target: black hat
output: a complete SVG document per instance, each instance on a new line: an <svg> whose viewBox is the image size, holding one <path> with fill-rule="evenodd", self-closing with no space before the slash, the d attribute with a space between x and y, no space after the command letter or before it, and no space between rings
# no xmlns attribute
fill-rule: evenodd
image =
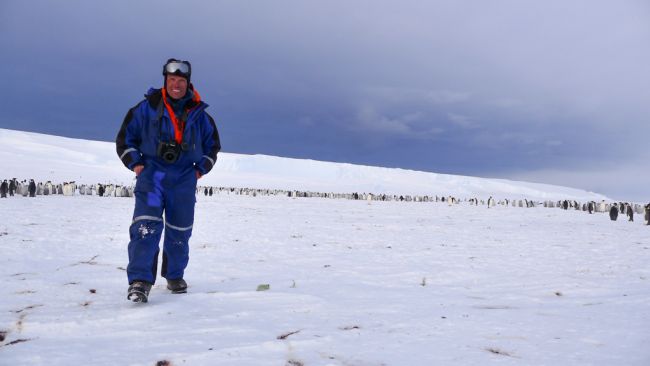
<svg viewBox="0 0 650 366"><path fill-rule="evenodd" d="M183 77L187 79L188 84L190 83L191 75L191 65L189 61L184 61L171 58L167 60L167 61L163 67L163 71L162 73L165 77L170 74L177 75Z"/></svg>

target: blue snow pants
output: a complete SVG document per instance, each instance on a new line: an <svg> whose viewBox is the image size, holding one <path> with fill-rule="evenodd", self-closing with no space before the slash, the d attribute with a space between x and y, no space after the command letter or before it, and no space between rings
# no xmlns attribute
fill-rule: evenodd
<svg viewBox="0 0 650 366"><path fill-rule="evenodd" d="M163 259L161 269L161 276L171 280L183 278L184 272L189 260L189 241L192 231L196 198L195 193L197 181L195 170L192 166L183 169L170 165L163 165L152 161L147 163L137 180L134 192L135 198L135 206L132 223L130 227L130 242L128 246L129 263L127 269L127 275L129 284L136 280L141 280L154 284L156 279L160 240L164 229Z"/></svg>

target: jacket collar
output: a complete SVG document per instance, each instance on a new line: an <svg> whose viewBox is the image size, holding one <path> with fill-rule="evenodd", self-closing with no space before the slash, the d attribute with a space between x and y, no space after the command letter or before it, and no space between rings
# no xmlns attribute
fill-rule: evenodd
<svg viewBox="0 0 650 366"><path fill-rule="evenodd" d="M162 89L150 88L147 93L144 97L148 102L151 108L157 109L162 101ZM200 105L204 105L204 108L208 106L202 101L198 92L194 88L191 83L188 88L192 91L194 96L191 100L187 102L186 107L189 111L193 109Z"/></svg>

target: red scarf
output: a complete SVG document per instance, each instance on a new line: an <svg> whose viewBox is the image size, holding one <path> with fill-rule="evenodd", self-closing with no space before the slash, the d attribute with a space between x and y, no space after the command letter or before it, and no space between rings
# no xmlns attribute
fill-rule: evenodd
<svg viewBox="0 0 650 366"><path fill-rule="evenodd" d="M173 109L169 104L167 100L167 95L165 87L160 90L162 90L162 98L165 106L172 121L173 126L174 130L174 136L177 143L181 145L182 141L183 133L185 125L185 121L179 121ZM198 91L192 89L193 95L192 100L198 104L201 100Z"/></svg>

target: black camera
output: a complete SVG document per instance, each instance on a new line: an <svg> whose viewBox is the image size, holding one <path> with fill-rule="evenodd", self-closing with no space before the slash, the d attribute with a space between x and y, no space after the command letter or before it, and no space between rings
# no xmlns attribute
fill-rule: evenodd
<svg viewBox="0 0 650 366"><path fill-rule="evenodd" d="M186 151L188 146L184 143L182 144L178 144L174 142L159 142L157 150L157 155L166 162L171 164L177 161L182 151Z"/></svg>

